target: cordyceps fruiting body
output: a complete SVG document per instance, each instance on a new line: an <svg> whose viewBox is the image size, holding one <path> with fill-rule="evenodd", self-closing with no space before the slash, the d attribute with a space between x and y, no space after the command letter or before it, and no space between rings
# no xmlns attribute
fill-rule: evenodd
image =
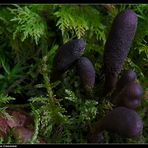
<svg viewBox="0 0 148 148"><path fill-rule="evenodd" d="M105 45L104 56L104 61L105 79L105 92L108 93L112 91L112 90L115 86L117 81L118 75L121 71L122 67L127 56L133 40L134 38L137 27L137 17L136 13L129 9L122 12L115 18L113 23L109 34Z"/></svg>
<svg viewBox="0 0 148 148"><path fill-rule="evenodd" d="M120 92L128 83L136 81L137 77L136 73L132 70L130 68L129 70L125 70L122 74L120 78L117 82L115 90L113 91L112 98L114 98L117 94L121 93Z"/></svg>
<svg viewBox="0 0 148 148"><path fill-rule="evenodd" d="M134 138L138 137L141 133L143 129L143 124L138 114L133 110L129 109L125 107L119 107L115 108L106 115L102 120L98 121L95 123L94 124L88 138L90 139L89 142L93 143L97 143L98 141L97 137L98 137L99 134L101 134L101 132L105 130L109 132L115 133L123 137L128 138Z"/></svg>
<svg viewBox="0 0 148 148"><path fill-rule="evenodd" d="M54 70L53 75L53 81L58 80L62 73L63 73L83 54L85 48L86 42L82 39L74 39L76 40L72 40L68 42L63 45L57 50L57 54L55 56L53 63Z"/></svg>
<svg viewBox="0 0 148 148"><path fill-rule="evenodd" d="M124 106L131 109L136 109L139 105L140 107L141 102L141 98L143 91L142 87L140 86L141 85L135 82L131 82L129 83L118 93L116 97L114 95L113 102L112 100L113 104L114 104L118 106Z"/></svg>
<svg viewBox="0 0 148 148"><path fill-rule="evenodd" d="M142 121L137 113L133 110L129 109L125 107L118 107L114 109L109 113L108 113L104 119L103 124L105 125L103 125L105 129L106 130L110 132L115 132L125 137L130 138L134 138L139 136L142 131L143 127Z"/></svg>
<svg viewBox="0 0 148 148"><path fill-rule="evenodd" d="M77 61L76 66L77 64L77 71L80 78L81 84L83 88L86 92L90 92L93 88L95 83L95 70L91 61L86 57L82 57Z"/></svg>

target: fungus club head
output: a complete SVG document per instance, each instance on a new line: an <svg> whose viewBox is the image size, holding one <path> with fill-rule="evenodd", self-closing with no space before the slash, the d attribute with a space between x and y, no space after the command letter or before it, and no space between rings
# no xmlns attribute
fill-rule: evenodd
<svg viewBox="0 0 148 148"><path fill-rule="evenodd" d="M95 83L95 70L93 66L93 65L89 59L85 57L81 57L77 62L77 68L78 74L80 77L80 79L82 86L86 92L90 92L93 88Z"/></svg>
<svg viewBox="0 0 148 148"><path fill-rule="evenodd" d="M61 75L69 68L74 64L76 60L78 60L83 53L85 49L86 43L83 39L74 39L76 40L72 40L68 42L63 45L58 49L53 61L53 70L54 68L53 73L53 81L57 81L55 80L60 79Z"/></svg>
<svg viewBox="0 0 148 148"><path fill-rule="evenodd" d="M142 87L140 86L141 85L135 82L129 82L131 83L127 83L127 85L121 90L120 91L117 95L118 96L114 96L113 100L114 104L116 104L118 106L122 106L132 109L136 109L139 105L140 107L141 102L141 98L143 91Z"/></svg>
<svg viewBox="0 0 148 148"><path fill-rule="evenodd" d="M112 132L114 132L124 137L130 138L134 138L139 136L143 129L143 125L141 120L137 113L133 110L129 109L125 107L118 107L114 109L109 113L108 114L104 119L104 127L107 131Z"/></svg>
<svg viewBox="0 0 148 148"><path fill-rule="evenodd" d="M106 91L107 93L111 91L115 87L117 80L119 72L120 73L125 60L126 59L133 41L137 27L137 15L131 10L126 10L122 12L121 12L114 20L110 31L105 45L104 56L104 62L106 85ZM109 78L110 76L110 80Z"/></svg>

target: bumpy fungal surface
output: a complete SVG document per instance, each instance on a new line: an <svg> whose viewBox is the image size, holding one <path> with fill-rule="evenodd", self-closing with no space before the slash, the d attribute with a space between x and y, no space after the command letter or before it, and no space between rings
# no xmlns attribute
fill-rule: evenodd
<svg viewBox="0 0 148 148"><path fill-rule="evenodd" d="M118 74L121 72L122 66L127 56L133 40L134 38L137 26L137 16L133 11L128 9L122 12L115 18L113 23L111 29L110 33L109 33L107 41L105 45L104 58L105 77L106 81L105 85L106 93L110 92L115 86L117 81Z"/></svg>
<svg viewBox="0 0 148 148"><path fill-rule="evenodd" d="M113 93L112 95L113 99L117 94L121 93L120 92L128 83L133 82L137 79L136 73L132 70L130 69L125 71L124 71L121 76L119 80L117 81L116 88Z"/></svg>
<svg viewBox="0 0 148 148"><path fill-rule="evenodd" d="M139 105L140 107L141 102L141 98L143 91L142 87L137 83L136 82L132 82L128 84L127 83L127 87L126 85L119 94L114 98L113 99L113 103L117 105L118 106L124 106L131 109L136 109Z"/></svg>
<svg viewBox="0 0 148 148"><path fill-rule="evenodd" d="M117 84L117 88L123 88L127 83L135 81L137 78L136 74L133 70L129 69L129 70L123 72L121 78L118 80Z"/></svg>
<svg viewBox="0 0 148 148"><path fill-rule="evenodd" d="M54 59L54 67L57 71L62 72L66 71L72 63L80 57L84 51L86 43L85 42L83 39L77 39L70 41L65 44L59 48L56 55Z"/></svg>
<svg viewBox="0 0 148 148"><path fill-rule="evenodd" d="M143 128L143 124L141 119L137 113L134 110L126 108L127 107L117 107L112 110L113 111L108 112L105 117L95 122L92 126L88 135L88 142L93 143L99 143L101 138L101 136L105 130L112 133L115 133L121 136L121 137L128 138L135 138L139 136L142 132Z"/></svg>
<svg viewBox="0 0 148 148"><path fill-rule="evenodd" d="M143 125L141 120L137 113L133 110L123 107L118 107L114 109L109 113L106 116L103 123L104 129L110 132L114 132L124 137L129 138L135 138L139 136L143 129Z"/></svg>
<svg viewBox="0 0 148 148"><path fill-rule="evenodd" d="M77 71L80 78L81 83L83 88L84 88L85 91L91 91L94 86L95 82L95 70L93 66L93 65L89 59L85 57L81 57L77 62L76 65L77 63Z"/></svg>
<svg viewBox="0 0 148 148"><path fill-rule="evenodd" d="M76 40L72 40L68 42L63 45L58 49L53 61L53 68L54 66L53 72L51 77L51 81L53 82L59 80L64 72L79 58L80 58L80 57L83 53L85 49L86 43L83 39L74 39Z"/></svg>

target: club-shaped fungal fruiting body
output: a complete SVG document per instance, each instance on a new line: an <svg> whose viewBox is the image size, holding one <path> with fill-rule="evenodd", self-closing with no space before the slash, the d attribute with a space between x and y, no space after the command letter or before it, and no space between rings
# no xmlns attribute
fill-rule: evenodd
<svg viewBox="0 0 148 148"><path fill-rule="evenodd" d="M90 143L97 143L98 141L98 136L105 130L109 132L115 133L123 137L128 138L134 138L138 137L141 133L143 129L143 124L141 119L137 113L134 110L126 108L127 107L118 107L116 108L115 108L107 114L104 118L99 121L96 121L92 127L88 138Z"/></svg>
<svg viewBox="0 0 148 148"><path fill-rule="evenodd" d="M123 71L121 76L117 82L115 89L113 92L112 96L114 99L114 96L116 96L128 83L136 81L137 77L136 73L132 70L130 69L128 70Z"/></svg>
<svg viewBox="0 0 148 148"><path fill-rule="evenodd" d="M53 79L52 77L53 81L54 81L58 80L63 73L78 59L80 58L80 57L83 53L85 49L86 42L82 39L74 39L76 40L71 40L63 45L58 49L53 62L53 66L54 70L53 75Z"/></svg>
<svg viewBox="0 0 148 148"><path fill-rule="evenodd" d="M80 78L80 81L83 88L86 92L90 92L93 88L95 83L95 70L91 61L86 57L82 57L77 61L76 66L77 64L77 71Z"/></svg>
<svg viewBox="0 0 148 148"><path fill-rule="evenodd" d="M112 91L112 90L115 86L117 81L118 75L120 73L125 60L129 52L132 42L134 38L137 27L137 17L136 13L129 9L123 11L119 14L117 16L114 20L110 31L105 45L104 56L104 61L105 79L105 93L108 93Z"/></svg>
<svg viewBox="0 0 148 148"><path fill-rule="evenodd" d="M129 82L131 83L127 83L127 85L117 94L112 99L113 104L117 105L118 106L122 106L132 109L136 109L139 105L140 107L141 102L141 98L142 96L143 90L140 84L139 84L135 82Z"/></svg>

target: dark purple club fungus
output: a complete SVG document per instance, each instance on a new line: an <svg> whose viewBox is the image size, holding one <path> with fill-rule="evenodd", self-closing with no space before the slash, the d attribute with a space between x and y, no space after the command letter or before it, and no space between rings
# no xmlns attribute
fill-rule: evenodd
<svg viewBox="0 0 148 148"><path fill-rule="evenodd" d="M128 83L136 81L137 77L135 72L133 70L129 69L129 70L124 71L121 76L119 80L117 82L115 90L113 91L112 98L114 98L118 93L119 95L119 93Z"/></svg>
<svg viewBox="0 0 148 148"><path fill-rule="evenodd" d="M52 81L58 80L62 73L63 74L77 59L81 58L80 57L83 53L85 49L86 42L82 39L74 39L76 40L72 40L61 46L58 50L56 55L55 56L54 60L54 64L53 68L54 67L53 78L54 80Z"/></svg>
<svg viewBox="0 0 148 148"><path fill-rule="evenodd" d="M111 29L110 33L109 33L107 41L105 45L104 58L105 77L105 93L108 93L112 91L115 86L117 81L118 75L121 71L122 67L130 49L132 42L134 38L137 27L137 17L136 13L129 9L122 12L115 18L113 23Z"/></svg>
<svg viewBox="0 0 148 148"><path fill-rule="evenodd" d="M117 107L111 111L100 121L95 122L92 128L88 138L90 143L96 143L98 142L98 138L102 131L103 132L105 130L109 132L115 133L118 134L123 137L128 138L134 138L138 137L141 133L143 129L143 125L142 121L137 113L133 110L129 109L125 107Z"/></svg>
<svg viewBox="0 0 148 148"><path fill-rule="evenodd" d="M95 83L95 70L92 63L89 59L85 57L82 57L77 61L76 65L77 63L77 71L80 78L80 81L83 88L86 92L90 92L93 88Z"/></svg>
<svg viewBox="0 0 148 148"><path fill-rule="evenodd" d="M126 86L118 93L116 97L114 97L112 102L114 102L112 103L118 106L124 106L131 109L136 109L139 105L140 107L141 102L141 98L143 91L141 86L139 86L141 85L135 82L130 82L132 83L128 83L127 86Z"/></svg>

